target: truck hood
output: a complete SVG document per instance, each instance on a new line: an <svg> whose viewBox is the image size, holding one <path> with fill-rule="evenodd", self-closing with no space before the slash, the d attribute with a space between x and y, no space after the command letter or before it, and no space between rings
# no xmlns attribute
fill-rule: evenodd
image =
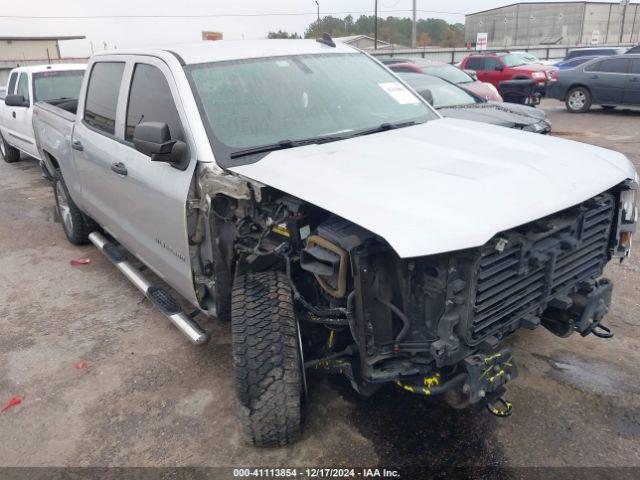
<svg viewBox="0 0 640 480"><path fill-rule="evenodd" d="M255 163L229 168L235 173L295 196L353 222L384 238L401 257L416 257L480 246L497 233L527 223L584 201L635 175L634 167L624 155L597 147L567 140L463 120L445 118L410 127L319 145L312 145L273 152Z"/></svg>

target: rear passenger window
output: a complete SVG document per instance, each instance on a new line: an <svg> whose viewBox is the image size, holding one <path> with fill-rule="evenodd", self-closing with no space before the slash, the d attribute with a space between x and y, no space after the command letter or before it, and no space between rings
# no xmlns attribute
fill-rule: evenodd
<svg viewBox="0 0 640 480"><path fill-rule="evenodd" d="M589 70L594 72L615 73L627 73L629 60L624 58L611 58L599 62L593 65Z"/></svg>
<svg viewBox="0 0 640 480"><path fill-rule="evenodd" d="M6 93L7 95L15 93L14 92L14 90L18 75L18 74L19 73L16 72L12 73L9 80L8 89Z"/></svg>
<svg viewBox="0 0 640 480"><path fill-rule="evenodd" d="M482 58L470 58L467 62L465 66L465 69L472 70L484 70L483 66L484 62Z"/></svg>
<svg viewBox="0 0 640 480"><path fill-rule="evenodd" d="M168 125L171 138L177 140L184 140L184 134L170 88L163 73L156 67L146 64L136 64L129 94L126 125L125 140L132 140L136 126L143 122L162 122Z"/></svg>
<svg viewBox="0 0 640 480"><path fill-rule="evenodd" d="M99 62L94 65L92 69L87 91L84 114L84 121L90 126L99 130L113 135L115 132L115 123L118 97L125 64L120 62Z"/></svg>
<svg viewBox="0 0 640 480"><path fill-rule="evenodd" d="M16 94L18 95L22 95L27 103L30 99L29 92L29 82L27 73L22 73L19 79Z"/></svg>

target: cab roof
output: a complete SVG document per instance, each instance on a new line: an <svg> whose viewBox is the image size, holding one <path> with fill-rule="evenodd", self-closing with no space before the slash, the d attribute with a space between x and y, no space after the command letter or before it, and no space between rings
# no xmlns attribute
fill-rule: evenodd
<svg viewBox="0 0 640 480"><path fill-rule="evenodd" d="M346 53L355 53L359 50L336 41L335 48L313 40L268 39L262 40L203 41L192 43L170 45L153 48L129 50L119 50L99 53L95 56L120 54L137 55L157 55L167 52L176 55L181 62L187 65L223 61L292 55Z"/></svg>
<svg viewBox="0 0 640 480"><path fill-rule="evenodd" d="M32 73L39 73L49 71L56 71L79 70L86 70L87 66L86 64L45 64L41 65L37 65L17 67L11 71L25 72Z"/></svg>

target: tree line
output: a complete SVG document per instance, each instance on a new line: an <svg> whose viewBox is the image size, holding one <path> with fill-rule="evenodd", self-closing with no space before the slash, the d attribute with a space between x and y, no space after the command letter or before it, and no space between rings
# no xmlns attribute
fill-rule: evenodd
<svg viewBox="0 0 640 480"><path fill-rule="evenodd" d="M452 47L459 47L464 46L464 25L459 23L451 24L444 20L430 18L417 20L417 42L419 47L433 46ZM325 31L335 37L358 35L367 35L373 38L375 17L363 15L356 19L350 15L342 19L331 16L326 16L317 21L312 22L304 32L304 38L315 38ZM385 18L378 17L378 39L389 43L407 46L411 45L412 22L410 18L406 18L389 16ZM302 38L299 34L280 30L276 32L269 32L268 38Z"/></svg>

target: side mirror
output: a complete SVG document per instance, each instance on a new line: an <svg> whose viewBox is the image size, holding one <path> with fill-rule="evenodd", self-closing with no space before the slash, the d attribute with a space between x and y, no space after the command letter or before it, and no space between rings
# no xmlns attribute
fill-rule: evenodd
<svg viewBox="0 0 640 480"><path fill-rule="evenodd" d="M418 92L429 104L433 106L433 97L432 93L430 89L423 89Z"/></svg>
<svg viewBox="0 0 640 480"><path fill-rule="evenodd" d="M167 123L157 122L142 122L135 127L133 139L135 148L140 152L151 157L151 161L155 161L168 163L177 168L183 170L188 166L187 144L181 141L171 139L170 131Z"/></svg>
<svg viewBox="0 0 640 480"><path fill-rule="evenodd" d="M496 65L494 69L497 71L503 71L503 69L502 65L498 65L500 64Z"/></svg>
<svg viewBox="0 0 640 480"><path fill-rule="evenodd" d="M30 102L26 100L23 95L13 94L9 95L7 95L5 99L5 103L7 106L14 107L28 107Z"/></svg>

